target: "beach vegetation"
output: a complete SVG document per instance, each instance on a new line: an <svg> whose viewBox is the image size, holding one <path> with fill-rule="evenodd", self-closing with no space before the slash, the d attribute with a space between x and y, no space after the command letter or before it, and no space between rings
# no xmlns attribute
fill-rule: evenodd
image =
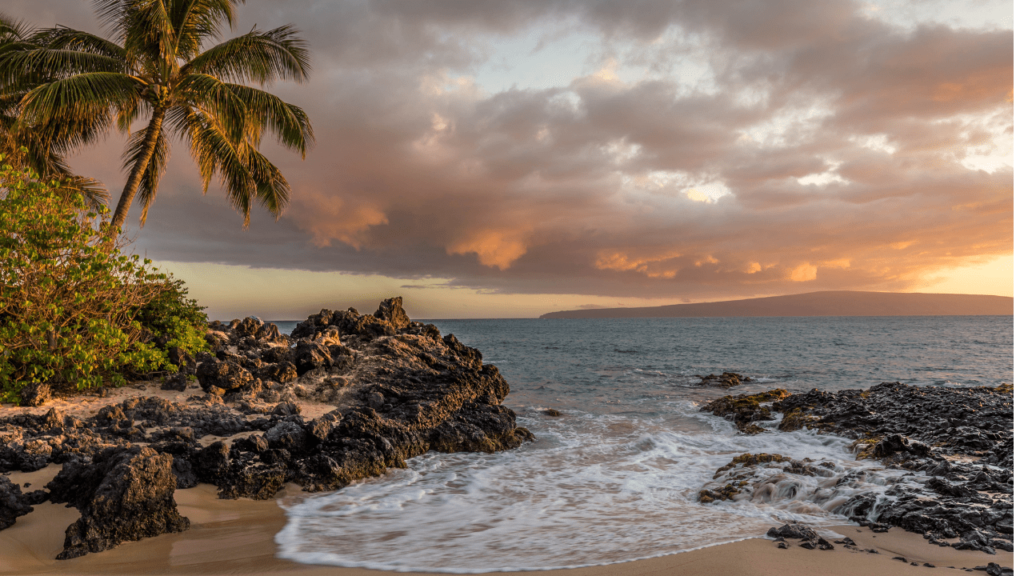
<svg viewBox="0 0 1024 576"><path fill-rule="evenodd" d="M28 169L60 184L58 191L76 192L82 194L90 208L96 208L106 204L109 195L105 187L97 180L73 173L64 156L76 145L76 135L88 137L88 129L82 126L72 129L54 125L42 128L19 122L22 108L21 103L29 88L29 83L23 83L7 84L0 98L0 151L6 163L21 169ZM41 48L32 30L29 26L0 14L0 56L11 50Z"/></svg>
<svg viewBox="0 0 1024 576"><path fill-rule="evenodd" d="M155 269L149 261L123 252L124 240L110 244L108 213L104 207L90 208L82 194L66 188L58 181L47 181L7 163L0 168L0 402L19 402L21 389L30 384L45 383L60 393L118 384L156 372L169 372L177 370L166 354L172 345L192 353L205 349L205 316L194 300L190 300L182 283Z"/></svg>
<svg viewBox="0 0 1024 576"><path fill-rule="evenodd" d="M144 224L169 159L172 136L185 142L198 166L204 194L215 175L226 190L229 201L248 225L252 204L260 204L277 218L290 200L290 186L281 172L259 149L265 134L273 134L279 144L304 156L314 137L306 112L260 88L280 79L306 81L310 66L306 43L292 25L266 30L254 29L240 36L215 43L222 29L234 25L238 0L94 0L97 12L112 34L110 38L62 26L32 30L8 20L6 35L0 39L0 96L18 115L8 134L34 134L62 154L99 140L113 127L129 136L123 159L128 178L111 219L110 234L114 236L123 225L136 195L142 206L140 224Z"/></svg>

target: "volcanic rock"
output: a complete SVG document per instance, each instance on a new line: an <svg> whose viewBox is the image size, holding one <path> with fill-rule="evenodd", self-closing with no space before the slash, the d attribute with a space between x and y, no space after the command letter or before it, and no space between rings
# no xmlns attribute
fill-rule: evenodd
<svg viewBox="0 0 1024 576"><path fill-rule="evenodd" d="M52 396L51 388L49 384L36 382L28 383L20 392L21 405L31 407L40 406L51 400Z"/></svg>
<svg viewBox="0 0 1024 576"><path fill-rule="evenodd" d="M169 532L180 532L189 528L189 521L178 513L173 497L176 481L171 469L173 458L167 454L159 454L149 447L134 447L127 449L111 449L103 452L91 463L76 460L66 463L55 479L47 485L54 503L66 502L78 508L83 516L67 528L63 550L56 558L67 559L108 549L126 541L132 541Z"/></svg>
<svg viewBox="0 0 1024 576"><path fill-rule="evenodd" d="M205 394L178 401L136 396L104 405L95 415L82 420L56 412L0 418L0 472L37 470L53 462L65 466L49 486L55 502L68 502L82 510L83 518L68 528L62 559L109 548L118 543L188 527L174 507L173 490L205 483L217 486L221 498L271 499L287 481L311 491L337 489L359 479L382 474L429 450L493 452L517 447L533 435L517 425L514 412L501 404L510 388L495 366L483 364L481 352L461 344L453 334L442 338L436 327L409 320L398 297L384 301L374 315L360 315L356 310L323 310L297 325L291 336L280 335L275 326L255 318L210 323L207 339L215 353L197 353L195 375ZM48 498L43 490L23 495L8 488L2 505L20 515L25 505ZM164 384L173 391L188 389L187 369Z"/></svg>
<svg viewBox="0 0 1024 576"><path fill-rule="evenodd" d="M752 381L750 377L731 372L724 372L719 375L711 374L704 376L697 375L696 377L700 379L699 386L711 386L723 388L731 388Z"/></svg>
<svg viewBox="0 0 1024 576"><path fill-rule="evenodd" d="M14 524L17 518L31 512L33 509L29 502L27 497L22 492L20 486L14 484L5 476L0 476L0 530L6 529Z"/></svg>

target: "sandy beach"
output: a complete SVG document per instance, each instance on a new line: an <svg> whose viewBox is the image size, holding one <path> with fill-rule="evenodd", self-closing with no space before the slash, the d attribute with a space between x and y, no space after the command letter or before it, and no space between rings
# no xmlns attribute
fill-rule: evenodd
<svg viewBox="0 0 1024 576"><path fill-rule="evenodd" d="M180 512L191 520L192 528L183 533L164 535L137 542L125 543L112 550L64 561L53 559L61 551L65 528L79 516L76 509L45 502L0 535L0 575L109 575L224 575L239 574L331 576L382 576L390 572L361 569L303 565L274 557L277 549L274 538L287 521L280 503L302 494L297 485L289 484L276 501L218 500L214 486L204 485L174 493ZM612 565L542 572L547 576L563 574L571 576L711 574L783 576L802 575L920 574L925 563L930 563L943 573L993 563L1013 567L1013 554L999 551L995 556L928 544L920 535L893 528L888 533L872 534L869 530L853 526L837 526L830 529L853 539L860 548L875 548L879 554L848 550L838 546L834 551L806 550L792 543L788 550L779 550L770 539L752 539L668 556ZM35 473L13 473L10 480L40 486L54 476L59 468L52 465ZM893 559L894 555L907 558L907 564Z"/></svg>

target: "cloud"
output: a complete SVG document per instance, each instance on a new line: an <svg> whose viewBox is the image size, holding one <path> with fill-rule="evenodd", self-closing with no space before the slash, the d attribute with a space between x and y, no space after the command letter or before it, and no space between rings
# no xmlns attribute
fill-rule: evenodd
<svg viewBox="0 0 1024 576"><path fill-rule="evenodd" d="M525 242L520 238L521 233L513 231L495 230L481 230L472 233L467 237L452 244L446 249L449 254L461 254L476 253L480 263L486 266L496 267L500 270L507 270L512 264L516 260L526 253L527 249Z"/></svg>
<svg viewBox="0 0 1024 576"><path fill-rule="evenodd" d="M817 266L807 263L802 263L790 271L790 279L794 282L806 282L814 280L817 278Z"/></svg>
<svg viewBox="0 0 1024 576"><path fill-rule="evenodd" d="M293 202L279 222L257 213L247 231L215 191L203 198L186 150L178 145L138 245L156 260L200 261L390 276L449 278L452 286L517 293L705 299L823 289L909 290L964 259L987 260L1012 252L1012 30L892 19L887 9L871 12L859 1L727 3L704 0L632 2L522 1L314 2L301 9L269 0L256 0L240 8L239 30L293 21L312 43L314 70L310 84L272 86L274 92L308 110L319 139L305 162L271 145L266 150L293 184ZM510 79L506 90L482 84L486 67L515 56L505 43L530 40L538 29L570 37L589 50L579 63L553 64L561 81L539 88ZM86 151L74 164L118 189L121 138L112 136L105 146ZM58 0L15 5L15 15L62 14Z"/></svg>
<svg viewBox="0 0 1024 576"><path fill-rule="evenodd" d="M318 194L308 191L295 200L295 222L312 235L312 243L321 248L330 246L333 240L337 240L354 248L359 249L365 240L366 234L370 227L388 224L387 215L370 204L354 204L341 197Z"/></svg>

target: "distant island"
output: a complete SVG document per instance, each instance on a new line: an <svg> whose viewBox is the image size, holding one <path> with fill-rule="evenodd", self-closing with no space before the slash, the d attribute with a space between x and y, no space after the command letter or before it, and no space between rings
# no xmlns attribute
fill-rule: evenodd
<svg viewBox="0 0 1024 576"><path fill-rule="evenodd" d="M541 319L570 319L672 317L788 317L811 316L953 316L976 315L1013 315L1013 298L1000 296L948 294L870 292L863 291L821 291L802 294L705 303L684 304L650 307L593 309L552 312L542 315Z"/></svg>

